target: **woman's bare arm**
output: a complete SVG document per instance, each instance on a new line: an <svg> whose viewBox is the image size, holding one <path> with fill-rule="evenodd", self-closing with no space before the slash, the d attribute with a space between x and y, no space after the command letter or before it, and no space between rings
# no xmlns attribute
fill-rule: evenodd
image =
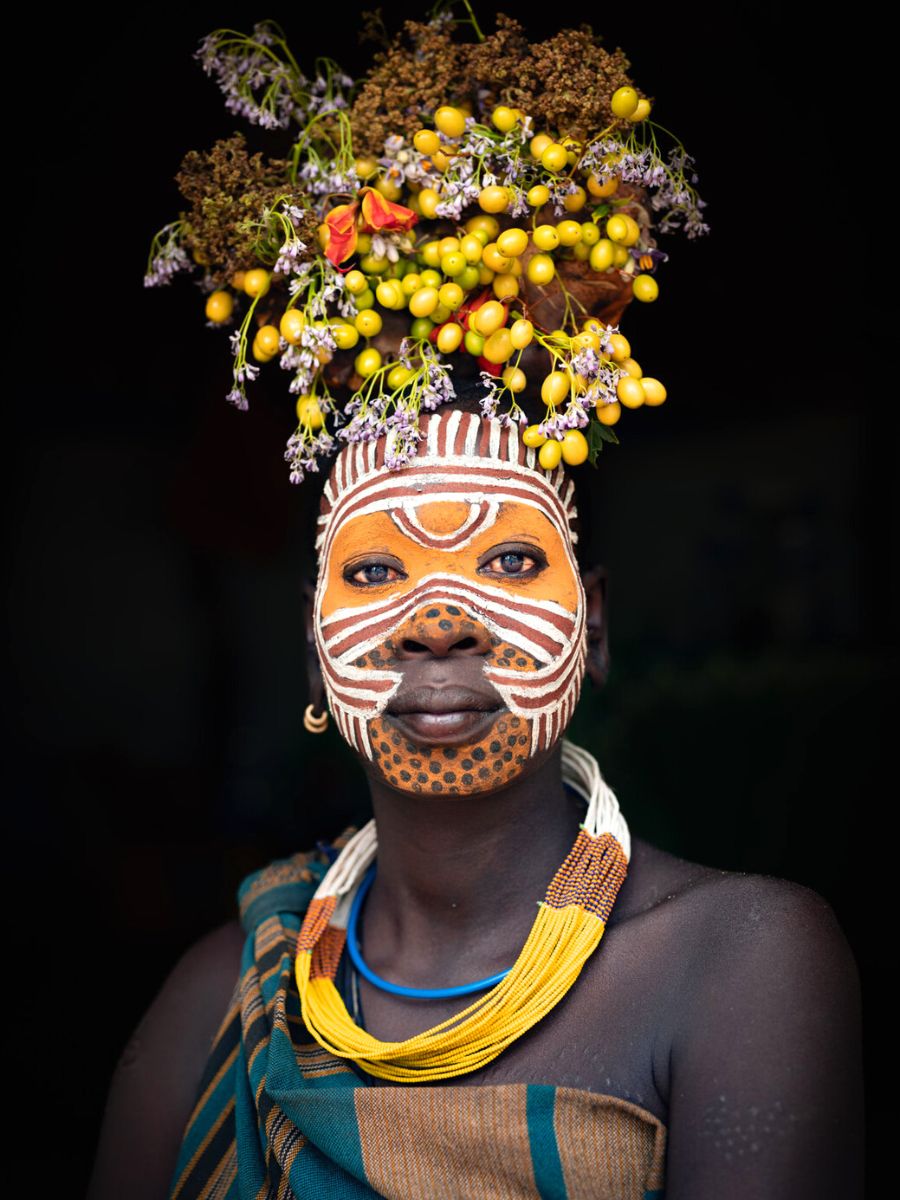
<svg viewBox="0 0 900 1200"><path fill-rule="evenodd" d="M238 921L230 921L209 933L189 948L173 969L129 1041L116 1066L108 1096L87 1200L166 1200L180 1144L212 1042L224 1016L239 976L244 935Z"/></svg>
<svg viewBox="0 0 900 1200"><path fill-rule="evenodd" d="M833 912L821 896L799 885L763 876L732 877L710 889L708 931L685 997L676 1005L678 1027L672 1045L666 1200L826 1200L861 1200L863 1193L863 1092L859 982L855 961Z"/></svg>

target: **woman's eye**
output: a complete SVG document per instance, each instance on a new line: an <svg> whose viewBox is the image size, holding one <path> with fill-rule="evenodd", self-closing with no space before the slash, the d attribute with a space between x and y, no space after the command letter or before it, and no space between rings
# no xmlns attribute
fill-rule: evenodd
<svg viewBox="0 0 900 1200"><path fill-rule="evenodd" d="M500 573L510 575L517 575L529 573L538 565L536 559L522 552L512 551L507 551L495 557L485 564L484 568L493 573Z"/></svg>
<svg viewBox="0 0 900 1200"><path fill-rule="evenodd" d="M399 572L393 567L387 564L374 562L376 563L367 563L351 569L345 577L352 582L362 584L381 584L393 581L401 577Z"/></svg>

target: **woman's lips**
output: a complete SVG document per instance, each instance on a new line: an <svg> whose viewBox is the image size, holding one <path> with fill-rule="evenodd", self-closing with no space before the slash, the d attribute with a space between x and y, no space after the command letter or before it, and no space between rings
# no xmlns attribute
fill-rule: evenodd
<svg viewBox="0 0 900 1200"><path fill-rule="evenodd" d="M441 689L414 688L395 696L385 714L408 740L418 744L447 745L460 744L484 736L503 706L499 695L457 687L446 687Z"/></svg>
<svg viewBox="0 0 900 1200"><path fill-rule="evenodd" d="M429 744L452 745L478 739L484 735L497 716L499 710L478 710L468 709L443 712L405 712L401 714L385 714L409 740L418 744Z"/></svg>

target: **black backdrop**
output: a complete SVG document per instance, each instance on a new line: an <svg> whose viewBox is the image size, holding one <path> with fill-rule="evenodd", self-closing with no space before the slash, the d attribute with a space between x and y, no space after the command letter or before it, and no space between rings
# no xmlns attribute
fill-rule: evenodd
<svg viewBox="0 0 900 1200"><path fill-rule="evenodd" d="M283 379L257 389L245 415L225 403L230 368L225 336L204 326L201 293L185 279L159 291L141 288L149 237L180 208L173 179L182 155L240 127L191 56L201 36L221 24L247 30L264 15L282 22L302 63L324 52L356 70L358 6L181 9L163 5L68 21L28 51L29 76L11 115L28 182L7 225L19 264L8 337L10 529L9 641L13 684L7 716L10 836L7 958L16 973L7 1066L25 1085L21 1112L66 1098L61 1135L41 1144L41 1168L60 1169L76 1194L89 1168L109 1074L127 1035L178 955L193 939L234 913L234 890L245 873L366 815L360 775L335 735L305 735L300 583L307 562L300 490L289 485L281 451L294 422ZM864 980L870 1136L877 1145L888 1132L886 913L871 881L887 877L884 823L895 804L884 770L894 554L886 515L894 489L893 382L885 362L894 273L887 218L876 29L864 49L847 30L799 22L781 5L619 7L594 27L629 53L636 81L656 98L655 114L695 155L712 236L691 243L672 236L658 304L632 307L625 321L639 360L670 387L665 406L623 418L620 447L604 452L593 514L610 577L612 676L602 696L586 695L572 735L596 753L635 832L680 855L724 868L782 876L816 889L833 907L854 949ZM532 37L546 36L561 22L542 17L527 23ZM388 19L423 12L397 3ZM570 8L568 24L593 16Z"/></svg>

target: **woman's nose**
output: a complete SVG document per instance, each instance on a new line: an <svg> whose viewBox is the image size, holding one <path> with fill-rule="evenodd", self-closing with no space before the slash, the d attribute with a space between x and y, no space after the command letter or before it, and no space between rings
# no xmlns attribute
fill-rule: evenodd
<svg viewBox="0 0 900 1200"><path fill-rule="evenodd" d="M451 604L432 604L414 613L394 638L400 658L413 658L427 656L447 657L453 655L485 655L492 649L491 637L485 626L458 606Z"/></svg>

